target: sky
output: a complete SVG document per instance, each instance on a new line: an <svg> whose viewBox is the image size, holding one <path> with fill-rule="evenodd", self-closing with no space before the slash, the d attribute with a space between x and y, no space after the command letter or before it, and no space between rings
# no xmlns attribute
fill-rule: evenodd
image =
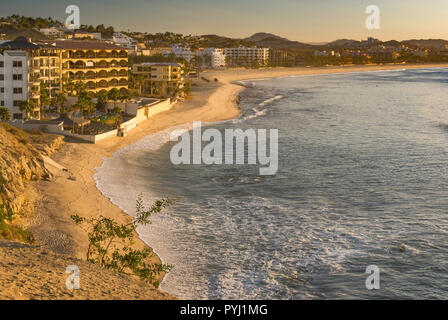
<svg viewBox="0 0 448 320"><path fill-rule="evenodd" d="M129 30L153 33L168 31L192 35L215 34L237 38L247 37L257 32L269 32L293 40L311 43L326 42L343 38L360 40L370 36L384 40L401 40L419 38L439 38L448 39L448 0L273 0L13 0L0 0L0 16L15 14L37 17L52 17L62 21L66 20L65 8L69 5L78 5L80 9L81 24L114 26L118 30L125 31ZM377 5L380 9L380 30L368 30L364 24L368 16L365 12L367 5Z"/></svg>

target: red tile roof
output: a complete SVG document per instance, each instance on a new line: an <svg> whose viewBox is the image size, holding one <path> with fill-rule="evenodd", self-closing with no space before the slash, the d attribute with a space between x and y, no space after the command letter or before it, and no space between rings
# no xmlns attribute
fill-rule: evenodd
<svg viewBox="0 0 448 320"><path fill-rule="evenodd" d="M39 43L44 43L58 48L70 50L126 50L126 49L117 45L99 41L83 41L65 40L67 41L61 40L55 41L42 41Z"/></svg>

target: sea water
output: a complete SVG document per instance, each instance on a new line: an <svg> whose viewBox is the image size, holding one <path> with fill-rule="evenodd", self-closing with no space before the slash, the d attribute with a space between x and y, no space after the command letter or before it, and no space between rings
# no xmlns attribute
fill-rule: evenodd
<svg viewBox="0 0 448 320"><path fill-rule="evenodd" d="M219 129L279 129L279 168L276 176L259 176L258 166L238 165L171 165L169 154L174 142L169 142L169 135L173 128L148 136L118 152L98 169L95 177L99 189L116 204L131 215L135 213L135 199L142 194L147 204L163 196L180 198L178 203L152 219L153 224L138 229L141 238L151 246L164 262L176 266L161 283L161 289L181 298L210 299L321 299L448 298L448 69L431 69L390 71L290 77L244 82L249 87L240 96L241 117L230 121L205 125ZM376 265L380 271L380 290L366 289L366 267ZM192 129L191 124L177 127Z"/></svg>

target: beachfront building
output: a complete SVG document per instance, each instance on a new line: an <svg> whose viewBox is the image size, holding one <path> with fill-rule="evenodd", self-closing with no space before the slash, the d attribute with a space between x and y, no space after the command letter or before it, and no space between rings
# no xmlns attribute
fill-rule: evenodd
<svg viewBox="0 0 448 320"><path fill-rule="evenodd" d="M128 51L116 45L95 41L54 41L33 43L20 36L16 40L3 42L0 46L0 106L6 106L12 115L13 119L22 119L25 115L19 110L23 101L32 99L39 106L41 95L41 83L45 83L48 90L48 94L50 99L63 91L68 80L84 82L88 91L97 92L104 90L108 91L114 88L121 90L128 88ZM30 116L34 118L39 118L39 110L37 107Z"/></svg>
<svg viewBox="0 0 448 320"><path fill-rule="evenodd" d="M267 66L269 62L269 48L257 48L241 47L236 48L225 48L224 53L226 57L228 67L229 66L236 67L240 66L253 67L260 67Z"/></svg>
<svg viewBox="0 0 448 320"><path fill-rule="evenodd" d="M114 88L119 89L128 89L128 53L126 49L109 43L96 41L54 41L45 44L60 51L61 57L61 81L64 83L70 80L84 82L88 91L97 92L104 90L108 91Z"/></svg>
<svg viewBox="0 0 448 320"><path fill-rule="evenodd" d="M33 100L37 103L34 110L30 115L32 118L40 118L38 105L40 98L40 83L46 82L50 97L61 91L61 84L60 78L61 74L60 51L52 47L44 45L39 45L29 42L25 37L20 37L15 40L6 42L0 45L0 105L5 106L9 109L13 119L22 119L24 115L20 108L21 104L26 100Z"/></svg>
<svg viewBox="0 0 448 320"><path fill-rule="evenodd" d="M141 63L133 65L132 74L134 82L138 85L141 94L147 94L153 97L164 97L173 95L184 87L183 69L181 64L177 63Z"/></svg>
<svg viewBox="0 0 448 320"><path fill-rule="evenodd" d="M198 59L199 59L201 63L203 68L222 69L226 67L226 57L224 53L224 49L212 48L206 48L198 51Z"/></svg>

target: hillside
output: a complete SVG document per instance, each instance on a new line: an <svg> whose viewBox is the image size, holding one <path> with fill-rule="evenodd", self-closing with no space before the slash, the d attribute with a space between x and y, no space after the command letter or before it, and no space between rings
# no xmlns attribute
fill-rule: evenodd
<svg viewBox="0 0 448 320"><path fill-rule="evenodd" d="M401 42L407 45L411 45L421 47L426 47L441 48L448 45L448 41L447 40L439 39L422 39L418 40L414 39L413 40L409 40L403 41Z"/></svg>
<svg viewBox="0 0 448 320"><path fill-rule="evenodd" d="M248 41L255 42L258 47L268 47L278 49L295 49L310 48L314 46L296 41L292 41L282 37L273 34L261 32L253 35L249 37L244 39L244 40Z"/></svg>
<svg viewBox="0 0 448 320"><path fill-rule="evenodd" d="M7 38L11 40L12 40L18 37L23 37L30 38L34 41L41 40L45 40L48 38L47 37L38 31L34 29L19 29L14 27L8 26L6 27L0 27L0 34L6 34Z"/></svg>
<svg viewBox="0 0 448 320"><path fill-rule="evenodd" d="M0 295L0 299L163 299L173 299L174 298L156 289L151 285L141 281L133 276L107 270L83 260L77 259L65 253L51 251L45 247L37 233L36 224L42 223L48 226L58 208L51 204L44 210L39 209L42 202L49 204L37 187L38 184L48 184L55 180L57 172L65 172L70 179L71 173L49 157L64 144L62 136L43 133L39 131L27 132L0 122L0 239ZM74 291L67 290L65 283L67 276L65 272L68 265L75 265L79 267L81 275L81 289ZM58 230L62 232L75 225L67 225L64 220ZM44 180L37 184L31 182ZM51 238L51 233L47 232Z"/></svg>
<svg viewBox="0 0 448 320"><path fill-rule="evenodd" d="M32 237L22 226L24 219L33 213L34 208L33 201L33 194L31 190L26 188L28 182L43 179L47 179L52 176L45 167L43 157L51 154L62 144L63 140L61 136L50 135L39 133L28 133L4 123L0 123L0 238L12 240L31 241Z"/></svg>
<svg viewBox="0 0 448 320"><path fill-rule="evenodd" d="M30 143L30 139L28 134L21 130L3 123L0 123L0 202L4 203L8 210L18 213L22 210L25 204L26 200L23 195L26 183L32 180L40 180L46 173L43 163L42 154Z"/></svg>
<svg viewBox="0 0 448 320"><path fill-rule="evenodd" d="M343 47L348 45L349 46L356 44L360 44L360 42L355 40L349 39L340 39L333 41L327 44L326 45L326 46L333 47Z"/></svg>
<svg viewBox="0 0 448 320"><path fill-rule="evenodd" d="M256 43L243 39L234 39L217 35L212 34L209 34L205 35L201 35L201 41L199 42L199 46L204 47L212 47L223 48L243 46L254 46L255 44Z"/></svg>

